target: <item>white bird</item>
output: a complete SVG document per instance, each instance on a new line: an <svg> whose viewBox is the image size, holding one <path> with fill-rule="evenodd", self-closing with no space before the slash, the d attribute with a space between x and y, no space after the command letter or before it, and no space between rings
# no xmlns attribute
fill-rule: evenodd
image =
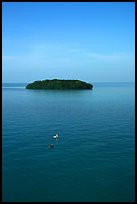
<svg viewBox="0 0 137 204"><path fill-rule="evenodd" d="M55 139L59 138L58 137L58 134L57 134L52 137Z"/></svg>

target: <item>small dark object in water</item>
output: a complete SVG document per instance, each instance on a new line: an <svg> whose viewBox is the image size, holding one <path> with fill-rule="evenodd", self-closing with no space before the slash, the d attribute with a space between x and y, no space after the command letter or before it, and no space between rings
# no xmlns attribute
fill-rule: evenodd
<svg viewBox="0 0 137 204"><path fill-rule="evenodd" d="M55 145L51 144L50 143L49 148L53 148L54 146Z"/></svg>

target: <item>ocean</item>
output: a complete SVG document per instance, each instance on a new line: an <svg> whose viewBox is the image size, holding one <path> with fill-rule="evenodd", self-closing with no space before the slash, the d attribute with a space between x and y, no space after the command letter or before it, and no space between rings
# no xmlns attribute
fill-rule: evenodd
<svg viewBox="0 0 137 204"><path fill-rule="evenodd" d="M2 181L2 201L7 202L89 202L135 202L135 83L92 83L94 87L93 90L29 90L25 89L25 84L2 84ZM56 141L53 137L57 132L59 136ZM49 148L49 144L53 144L54 148Z"/></svg>

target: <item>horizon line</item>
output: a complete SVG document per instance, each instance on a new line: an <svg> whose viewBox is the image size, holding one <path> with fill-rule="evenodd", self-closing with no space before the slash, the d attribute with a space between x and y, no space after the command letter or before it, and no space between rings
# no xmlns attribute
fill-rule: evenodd
<svg viewBox="0 0 137 204"><path fill-rule="evenodd" d="M90 82L93 83L135 83L135 81L92 81L94 82ZM2 82L2 84L9 83L7 84L13 83L11 84L24 83L32 83L30 82Z"/></svg>

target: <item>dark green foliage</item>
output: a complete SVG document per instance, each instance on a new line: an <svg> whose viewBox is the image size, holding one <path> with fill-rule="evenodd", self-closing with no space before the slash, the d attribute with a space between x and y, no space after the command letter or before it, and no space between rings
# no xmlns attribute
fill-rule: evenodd
<svg viewBox="0 0 137 204"><path fill-rule="evenodd" d="M55 79L51 80L48 80L36 81L27 85L26 88L27 89L65 89L63 90L68 89L92 89L93 87L93 85L79 80L64 80Z"/></svg>

